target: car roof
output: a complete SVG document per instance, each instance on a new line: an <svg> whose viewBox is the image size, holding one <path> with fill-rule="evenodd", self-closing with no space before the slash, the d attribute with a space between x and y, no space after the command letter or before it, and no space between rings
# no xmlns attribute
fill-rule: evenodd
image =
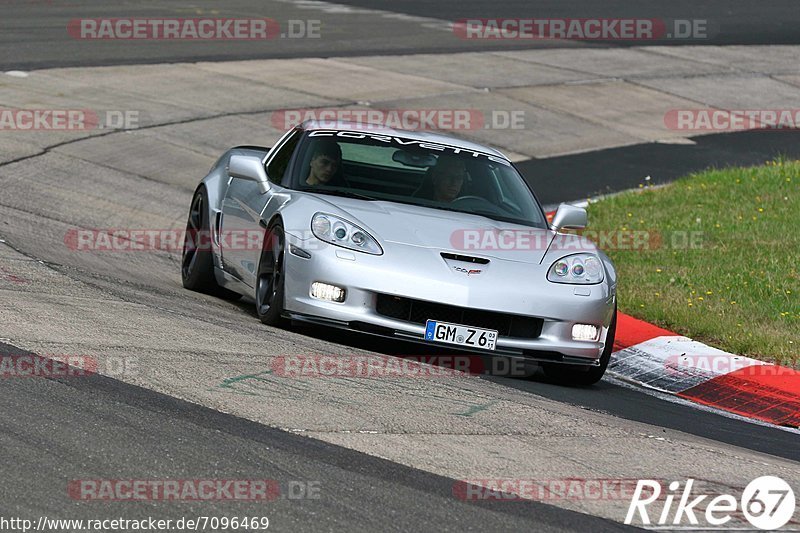
<svg viewBox="0 0 800 533"><path fill-rule="evenodd" d="M396 129L377 124L361 123L336 120L331 121L308 120L297 126L305 131L322 130L342 130L384 135L388 135L446 145L499 157L508 160L507 156L498 150L479 144L447 135L425 131Z"/></svg>

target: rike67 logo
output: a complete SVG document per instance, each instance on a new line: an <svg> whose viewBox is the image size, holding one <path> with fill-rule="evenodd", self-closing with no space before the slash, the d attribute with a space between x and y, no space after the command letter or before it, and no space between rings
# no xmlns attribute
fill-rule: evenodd
<svg viewBox="0 0 800 533"><path fill-rule="evenodd" d="M660 481L653 480L638 480L624 523L641 525L647 528L663 529L667 526L683 526L676 529L686 529L687 525L692 529L728 529L734 526L730 522L743 516L752 527L762 530L775 530L783 527L793 518L796 505L794 492L787 482L776 476L762 476L752 481L746 486L739 499L729 494L723 494L712 497L707 494L693 494L694 479L688 479L683 486L677 481L670 482L665 492Z"/></svg>

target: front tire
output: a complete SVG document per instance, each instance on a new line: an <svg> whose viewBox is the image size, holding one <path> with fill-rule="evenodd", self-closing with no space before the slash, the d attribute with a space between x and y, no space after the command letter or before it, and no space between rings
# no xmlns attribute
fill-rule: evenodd
<svg viewBox="0 0 800 533"><path fill-rule="evenodd" d="M276 220L268 228L265 235L256 281L256 308L257 314L262 323L272 326L280 326L283 322L282 316L284 305L284 274L285 236L281 222Z"/></svg>
<svg viewBox="0 0 800 533"><path fill-rule="evenodd" d="M242 296L218 285L214 272L214 264L211 247L210 228L208 209L208 196L205 187L201 185L196 191L193 197L187 222L181 264L181 273L183 286L187 289L220 297L229 300L236 300Z"/></svg>
<svg viewBox="0 0 800 533"><path fill-rule="evenodd" d="M605 347L600 359L600 365L597 367L588 367L571 365L555 364L548 364L543 366L544 373L548 378L557 383L565 385L582 386L590 386L600 381L607 369L613 349L615 337L617 317L617 311L615 305L614 313L606 338Z"/></svg>

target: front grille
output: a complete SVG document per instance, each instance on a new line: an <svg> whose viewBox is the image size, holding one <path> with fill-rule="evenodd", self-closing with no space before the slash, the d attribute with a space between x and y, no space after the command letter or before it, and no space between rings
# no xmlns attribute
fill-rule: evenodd
<svg viewBox="0 0 800 533"><path fill-rule="evenodd" d="M383 294L379 294L377 298L376 312L382 316L419 324L425 324L428 319L472 326L480 328L496 330L500 336L531 339L538 338L542 331L543 320L539 318L489 311L466 308Z"/></svg>

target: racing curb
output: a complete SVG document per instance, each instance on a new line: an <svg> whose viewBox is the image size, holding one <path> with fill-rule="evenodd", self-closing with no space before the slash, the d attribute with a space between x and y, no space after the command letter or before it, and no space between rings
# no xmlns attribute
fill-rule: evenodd
<svg viewBox="0 0 800 533"><path fill-rule="evenodd" d="M768 363L728 353L622 313L618 313L616 338L608 372L616 377L687 400L760 421L787 427L800 428L800 370ZM549 222L555 213L551 211L546 213Z"/></svg>
<svg viewBox="0 0 800 533"><path fill-rule="evenodd" d="M800 370L768 363L728 353L666 330L619 312L614 350L607 371L618 377L701 404L772 424L795 428L800 427Z"/></svg>

